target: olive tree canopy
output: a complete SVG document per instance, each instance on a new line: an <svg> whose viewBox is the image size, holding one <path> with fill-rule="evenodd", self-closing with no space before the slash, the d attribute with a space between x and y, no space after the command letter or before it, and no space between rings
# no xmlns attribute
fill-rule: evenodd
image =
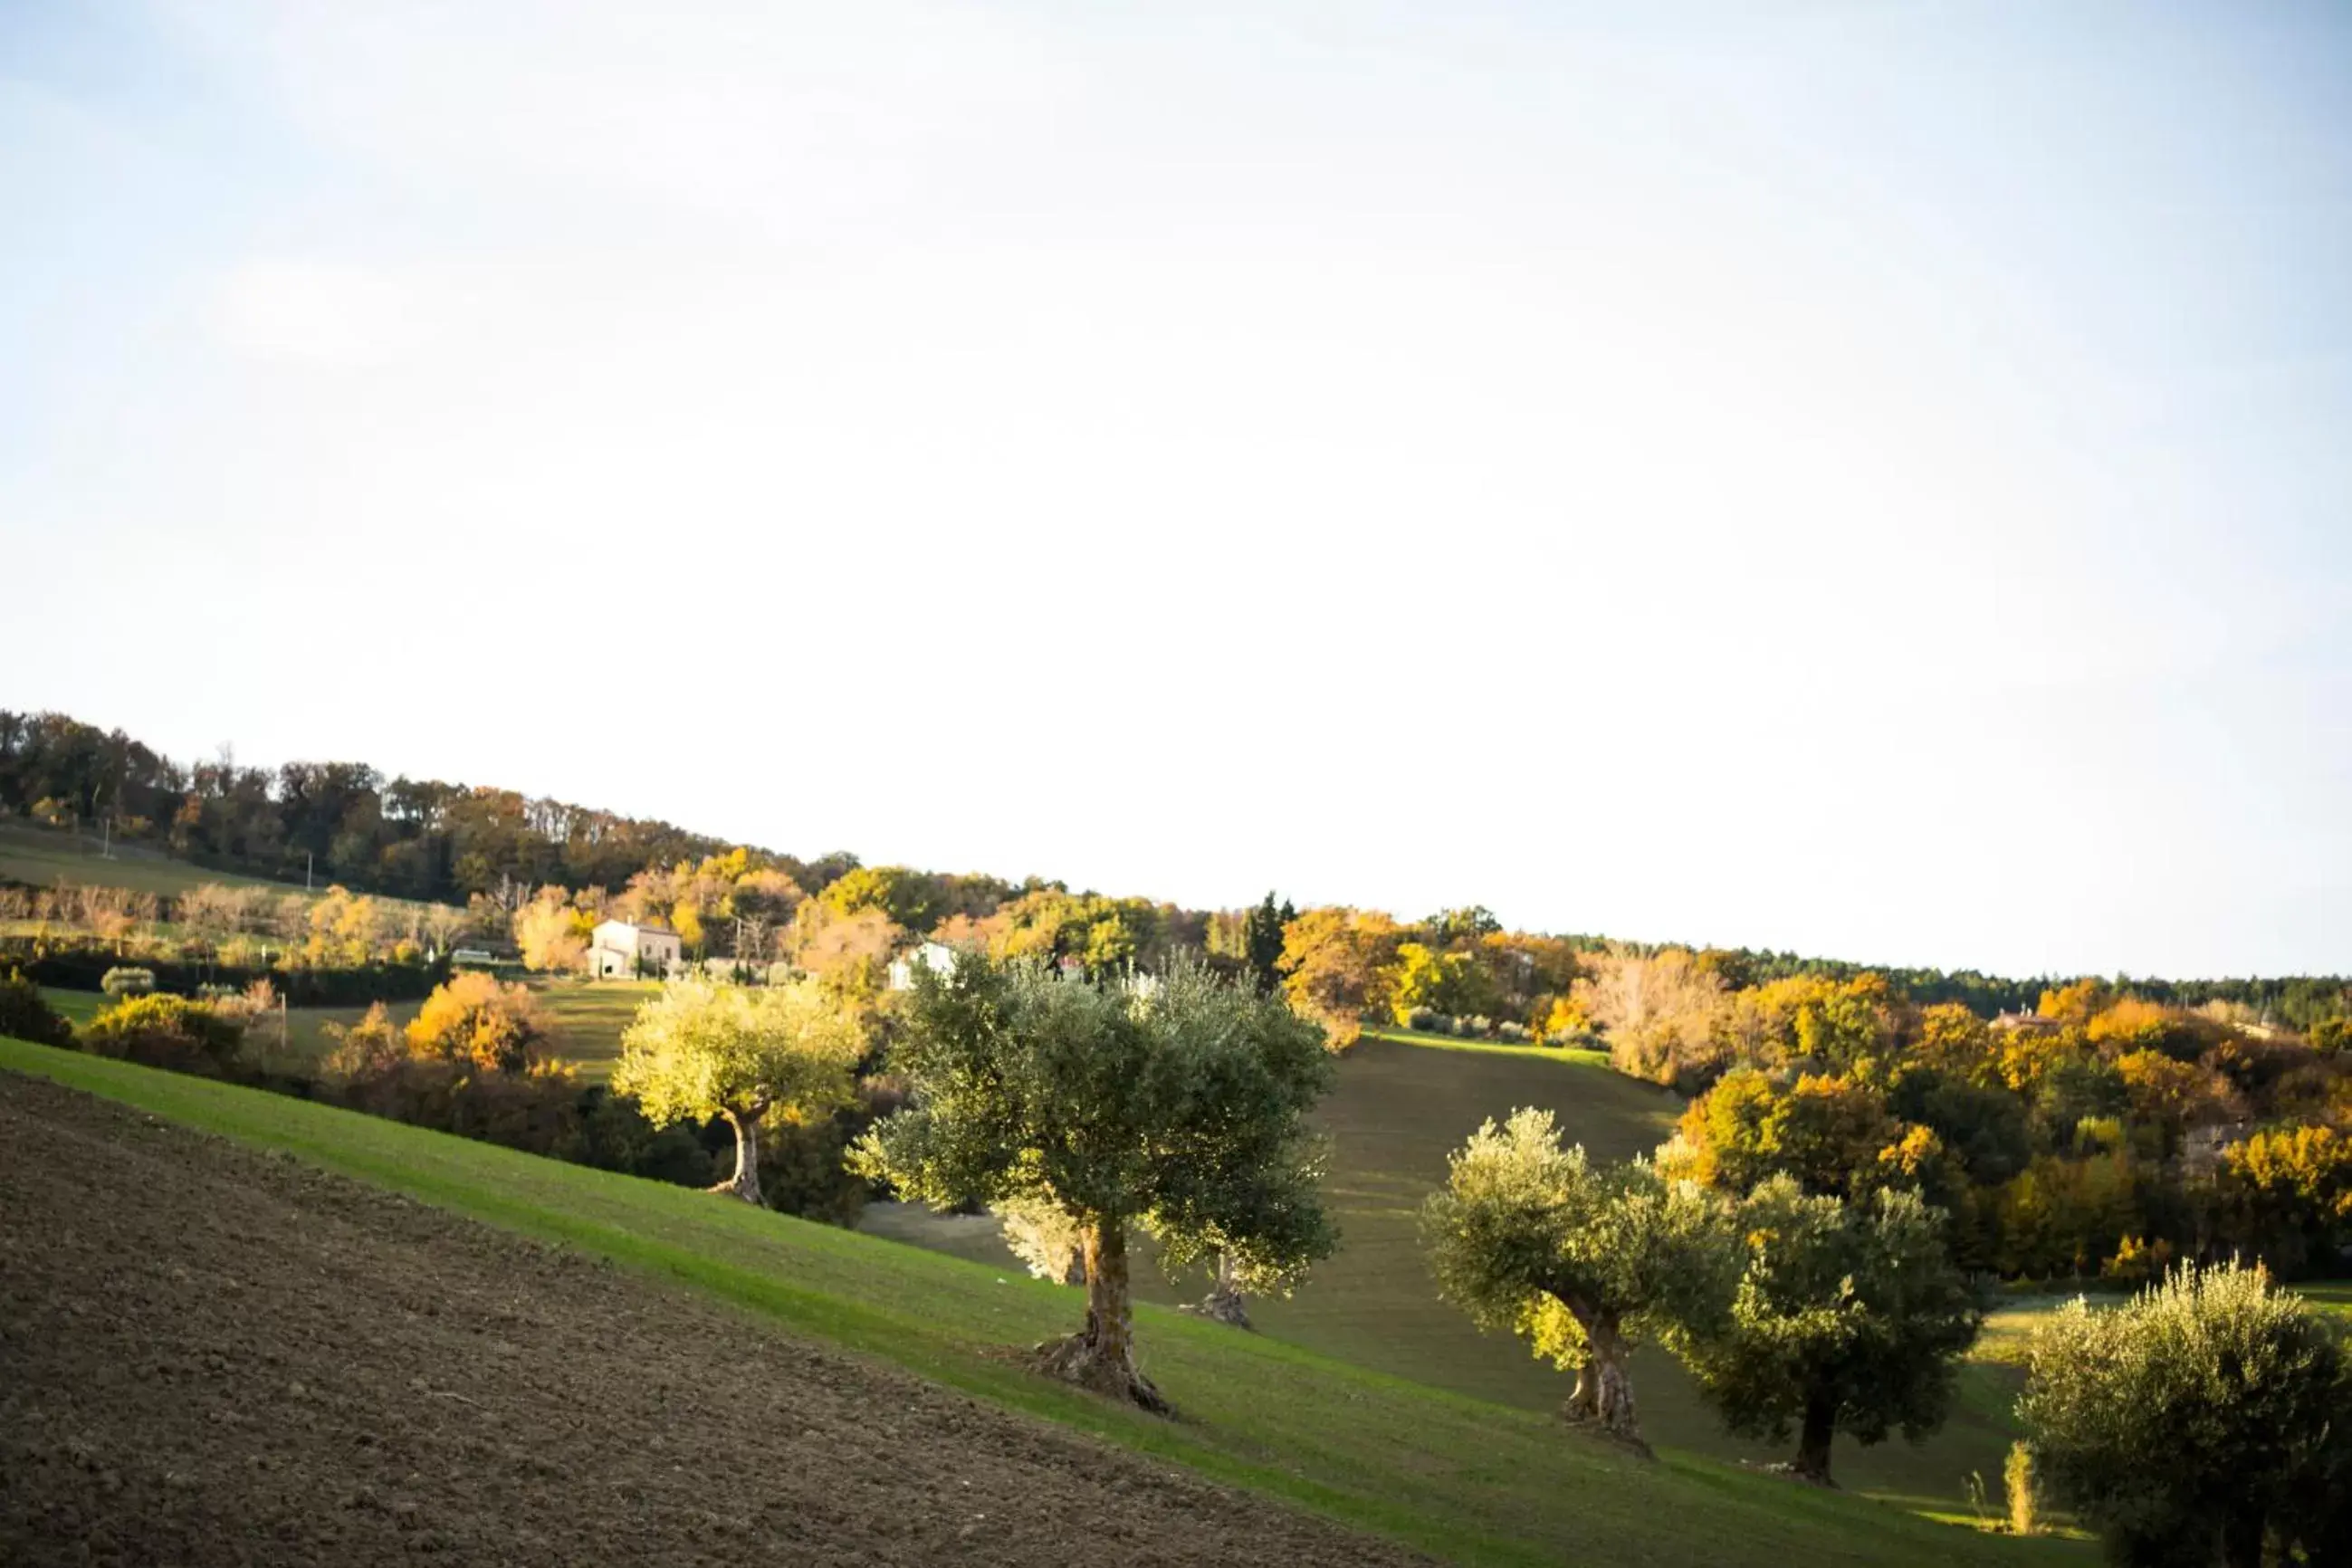
<svg viewBox="0 0 2352 1568"><path fill-rule="evenodd" d="M1628 1358L1642 1334L1706 1316L1729 1294L1732 1255L1717 1200L1692 1183L1664 1181L1646 1161L1595 1165L1580 1146L1563 1147L1550 1112L1525 1108L1499 1128L1490 1120L1451 1159L1447 1186L1432 1195L1423 1211L1423 1233L1442 1292L1484 1328L1514 1331L1529 1341L1536 1353L1580 1374L1565 1413L1632 1444L1641 1443Z"/></svg>
<svg viewBox="0 0 2352 1568"><path fill-rule="evenodd" d="M1227 1251L1257 1279L1286 1279L1331 1250L1335 1237L1319 1201L1320 1152L1303 1120L1334 1072L1319 1030L1280 1000L1223 982L1197 964L1179 963L1162 975L1103 984L1065 978L1032 961L999 965L966 953L948 976L919 970L889 1063L913 1087L909 1107L878 1124L854 1152L860 1171L889 1181L906 1196L943 1207L973 1201L1058 1213L1076 1226L1089 1305L1082 1331L1041 1350L1047 1372L1156 1410L1166 1405L1134 1358L1127 1242L1131 1226L1151 1233L1171 1268Z"/></svg>
<svg viewBox="0 0 2352 1568"><path fill-rule="evenodd" d="M1727 1313L1713 1331L1692 1333L1675 1346L1734 1434L1775 1440L1799 1430L1796 1474L1828 1483L1832 1438L1841 1430L1867 1447L1898 1430L1916 1442L1940 1426L1950 1406L1958 1363L1982 1326L1982 1303L1976 1286L1951 1262L1945 1239L1946 1215L1910 1190L1883 1190L1864 1200L1807 1195L1793 1177L1780 1175L1760 1184L1736 1212L1746 1260Z"/></svg>
<svg viewBox="0 0 2352 1568"><path fill-rule="evenodd" d="M851 1072L866 1050L865 1033L831 992L814 979L756 989L688 979L671 983L643 1006L622 1036L622 1054L610 1079L613 1093L635 1097L646 1118L656 1125L725 1119L737 1135L735 1175L719 1188L759 1205L758 1127L771 1115L798 1119L824 1114L851 1099Z"/></svg>
<svg viewBox="0 0 2352 1568"><path fill-rule="evenodd" d="M2352 1562L2352 1373L2340 1339L2301 1297L2275 1289L2263 1270L2232 1265L2200 1270L2187 1266L2123 1305L2096 1310L2079 1298L2044 1322L2029 1343L2027 1387L2017 1406L2048 1481L2106 1542L2112 1558L2121 1563L2261 1568L2268 1542L2283 1563L2296 1546L2309 1563Z"/></svg>

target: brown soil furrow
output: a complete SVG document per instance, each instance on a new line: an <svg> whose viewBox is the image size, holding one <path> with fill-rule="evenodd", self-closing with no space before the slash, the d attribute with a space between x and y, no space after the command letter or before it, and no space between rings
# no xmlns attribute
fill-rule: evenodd
<svg viewBox="0 0 2352 1568"><path fill-rule="evenodd" d="M366 1564L436 1554L455 1563L680 1564L1350 1564L1418 1562L1402 1550L777 1332L751 1318L606 1266L34 1079L0 1073L0 1563Z"/></svg>

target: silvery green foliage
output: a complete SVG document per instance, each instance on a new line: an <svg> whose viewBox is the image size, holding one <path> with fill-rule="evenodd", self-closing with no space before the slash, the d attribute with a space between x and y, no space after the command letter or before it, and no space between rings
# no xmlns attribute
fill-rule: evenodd
<svg viewBox="0 0 2352 1568"><path fill-rule="evenodd" d="M1500 1127L1490 1120L1450 1159L1448 1184L1429 1198L1423 1215L1423 1235L1443 1294L1485 1328L1528 1333L1538 1353L1571 1368L1583 1359L1577 1343L1537 1338L1527 1326L1538 1297L1581 1303L1624 1320L1629 1331L1670 1307L1675 1318L1699 1307L1713 1280L1727 1290L1719 1262L1725 1239L1717 1202L1694 1184L1664 1181L1645 1160L1596 1164L1580 1145L1563 1146L1551 1112L1523 1108Z"/></svg>
<svg viewBox="0 0 2352 1568"><path fill-rule="evenodd" d="M2352 1562L2352 1375L2339 1335L2299 1297L2276 1289L2262 1269L2230 1265L2202 1269L2186 1265L2122 1306L2097 1309L2079 1298L2042 1326L2030 1343L2028 1384L2017 1408L2032 1436L2044 1484L2102 1535L2115 1562L2134 1564L2260 1564L2266 1542L2280 1553L2298 1547L2309 1563Z"/></svg>
<svg viewBox="0 0 2352 1568"><path fill-rule="evenodd" d="M1580 1378L1570 1414L1593 1416L1623 1436L1638 1436L1624 1360L1640 1337L1681 1325L1710 1323L1729 1293L1732 1254L1720 1201L1693 1183L1666 1181L1645 1161L1597 1165L1580 1146L1563 1146L1550 1112L1526 1108L1500 1127L1489 1120L1451 1160L1447 1185L1430 1197L1423 1215L1423 1235L1442 1294L1484 1328L1517 1332L1540 1358L1599 1375Z"/></svg>
<svg viewBox="0 0 2352 1568"><path fill-rule="evenodd" d="M890 1181L905 1196L945 1207L973 1200L1024 1210L1050 1208L1085 1226L1137 1224L1155 1237L1171 1268L1228 1252L1253 1292L1285 1284L1332 1249L1336 1237L1318 1198L1324 1151L1305 1127L1305 1113L1328 1088L1335 1068L1316 1025L1297 1017L1282 999L1223 982L1198 964L1178 963L1160 976L1099 984L1062 977L1036 962L999 964L965 953L950 974L919 973L889 1066L914 1085L908 1108L877 1124L853 1153L859 1171Z"/></svg>

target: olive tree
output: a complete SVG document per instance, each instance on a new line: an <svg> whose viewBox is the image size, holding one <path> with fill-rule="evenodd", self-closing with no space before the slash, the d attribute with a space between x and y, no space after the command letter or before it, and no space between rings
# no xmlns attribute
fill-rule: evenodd
<svg viewBox="0 0 2352 1568"><path fill-rule="evenodd" d="M1832 1437L1841 1430L1867 1447L1883 1441L1896 1428L1916 1443L1940 1426L1951 1404L1957 1363L1977 1337L1984 1315L1979 1291L1948 1258L1945 1215L1910 1190L1886 1190L1855 1201L1806 1194L1794 1178L1782 1174L1759 1184L1736 1212L1745 1256L1729 1310L1712 1329L1685 1334L1675 1346L1732 1433L1777 1441L1797 1428L1796 1475L1828 1484Z"/></svg>
<svg viewBox="0 0 2352 1568"><path fill-rule="evenodd" d="M828 990L813 979L764 989L724 986L698 979L671 983L644 1005L622 1036L622 1053L610 1079L614 1094L635 1097L646 1118L657 1128L683 1121L725 1120L735 1133L737 1158L733 1177L713 1188L756 1205L763 1203L758 1174L760 1124L771 1117L803 1120L824 1114L852 1099L852 1070L866 1050L865 1032Z"/></svg>
<svg viewBox="0 0 2352 1568"><path fill-rule="evenodd" d="M1628 1360L1641 1335L1683 1322L1705 1320L1729 1293L1732 1259L1719 1202L1693 1183L1666 1181L1645 1161L1596 1165L1580 1146L1563 1147L1550 1112L1525 1108L1499 1128L1490 1120L1451 1158L1448 1183L1424 1205L1422 1232L1442 1294L1485 1329L1514 1331L1529 1341L1535 1354L1578 1374L1564 1414L1632 1445L1642 1445Z"/></svg>
<svg viewBox="0 0 2352 1568"><path fill-rule="evenodd" d="M1335 1239L1319 1201L1320 1152L1303 1121L1334 1072L1318 1028L1276 998L1223 982L1196 964L1179 963L1161 977L1103 984L1063 978L1029 960L1001 966L965 953L950 974L919 970L890 1062L912 1085L908 1107L877 1125L853 1153L856 1169L942 1208L973 1201L1057 1214L1076 1225L1088 1305L1081 1331L1039 1348L1039 1364L1047 1373L1160 1412L1168 1406L1138 1364L1133 1339L1128 1247L1131 1229L1150 1233L1170 1267L1184 1267L1226 1247L1293 1272L1329 1252Z"/></svg>
<svg viewBox="0 0 2352 1568"><path fill-rule="evenodd" d="M2300 1297L2276 1289L2263 1270L2231 1265L2201 1270L2186 1266L2123 1305L2096 1310L2079 1298L2044 1322L2029 1343L2027 1386L2018 1405L2049 1487L2102 1534L2116 1563L2260 1568L2270 1542L2279 1561L2351 1562L2352 1436L2342 1430L2352 1405L2352 1375L2341 1341Z"/></svg>

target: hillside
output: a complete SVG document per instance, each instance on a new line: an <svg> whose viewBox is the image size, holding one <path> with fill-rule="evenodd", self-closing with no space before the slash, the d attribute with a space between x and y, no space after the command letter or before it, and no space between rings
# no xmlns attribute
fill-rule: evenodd
<svg viewBox="0 0 2352 1568"><path fill-rule="evenodd" d="M1221 1489L807 1342L783 1339L714 1304L283 1161L271 1160L34 1079L0 1075L0 1178L12 1200L0 1228L10 1267L0 1276L0 1560L249 1564L257 1539L278 1542L287 1555L352 1565L448 1552L460 1562L565 1564L695 1560L721 1543L804 1562L1068 1563L1096 1561L1086 1521L1110 1516L1150 1540L1184 1539L1221 1563L1278 1565L1404 1564L1409 1555L1252 1496ZM760 1433L747 1443L703 1443L696 1430Z"/></svg>
<svg viewBox="0 0 2352 1568"><path fill-rule="evenodd" d="M109 856L101 856L100 839L0 816L0 879L47 887L61 882L124 888L138 892L176 896L205 883L267 888L277 892L303 892L299 881L290 885L231 872L212 870L138 843L116 843Z"/></svg>
<svg viewBox="0 0 2352 1568"><path fill-rule="evenodd" d="M1517 1340L1478 1333L1463 1314L1436 1299L1416 1235L1419 1205L1444 1178L1447 1157L1483 1121L1529 1104L1553 1110L1569 1138L1608 1159L1644 1153L1668 1135L1682 1103L1675 1096L1610 1071L1602 1053L1477 1045L1381 1031L1345 1056L1336 1089L1318 1113L1333 1142L1333 1170L1326 1189L1342 1227L1342 1247L1292 1300L1252 1303L1253 1321L1263 1334L1328 1356L1536 1414L1553 1412L1567 1394L1567 1378L1531 1358ZM1944 1430L1917 1448L1899 1441L1864 1450L1840 1439L1836 1464L1844 1487L1935 1513L1963 1513L1969 1474L1996 1478L2013 1434L2006 1409L2018 1382L2014 1371L1989 1363L1964 1369L1964 1395ZM1635 1374L1644 1426L1654 1441L1728 1459L1774 1462L1786 1454L1727 1437L1672 1358L1649 1351L1638 1357ZM1014 1268L990 1221L880 1205L868 1209L864 1229ZM1139 1289L1163 1303L1198 1299L1199 1281L1174 1288L1147 1269Z"/></svg>
<svg viewBox="0 0 2352 1568"><path fill-rule="evenodd" d="M1461 1313L1435 1299L1415 1229L1420 1203L1444 1178L1448 1155L1485 1120L1528 1104L1552 1110L1570 1137L1607 1159L1643 1153L1665 1138L1682 1104L1675 1096L1611 1071L1601 1052L1492 1046L1376 1030L1343 1058L1336 1090L1318 1113L1332 1142L1333 1169L1326 1190L1342 1227L1342 1247L1294 1299L1253 1303L1253 1321L1264 1335L1336 1359L1531 1412L1551 1412L1566 1394L1564 1377L1529 1357L1516 1340L1478 1333ZM1943 1431L1917 1448L1899 1441L1864 1450L1841 1442L1838 1464L1846 1487L1937 1514L1963 1510L1969 1475L1996 1476L2013 1432L2007 1411L2018 1377L1994 1355L1965 1370L1963 1398ZM1646 1424L1659 1441L1729 1459L1772 1462L1782 1453L1727 1436L1671 1357L1644 1352L1635 1372ZM541 985L541 1004L564 1031L562 1052L592 1081L608 1072L621 1029L654 986L638 982ZM860 1229L1007 1270L1019 1270L988 1217L934 1215L915 1206L884 1203L868 1206ZM314 1057L329 1047L324 1025L354 1021L358 1009L293 1009L289 1017L296 1053ZM1144 1298L1171 1305L1199 1298L1201 1280L1171 1281L1146 1268L1137 1281ZM72 993L51 993L61 1011L85 1017L99 999Z"/></svg>
<svg viewBox="0 0 2352 1568"><path fill-rule="evenodd" d="M698 1194L541 1160L303 1102L14 1042L0 1042L0 1067L98 1091L172 1120L276 1150L541 1240L561 1242L734 1303L775 1331L825 1340L962 1389L989 1403L1047 1418L1464 1563L2010 1563L2083 1558L2063 1543L2009 1542L1927 1521L1861 1499L1811 1490L1671 1449L1651 1466L1567 1435L1542 1414L1453 1394L1317 1354L1272 1336L1250 1336L1146 1306L1139 1321L1155 1376L1181 1406L1183 1420L1163 1423L1033 1378L1001 1353L1069 1325L1076 1300L1066 1290L960 1260L712 1201ZM544 1310L525 1285L494 1321L512 1325Z"/></svg>

